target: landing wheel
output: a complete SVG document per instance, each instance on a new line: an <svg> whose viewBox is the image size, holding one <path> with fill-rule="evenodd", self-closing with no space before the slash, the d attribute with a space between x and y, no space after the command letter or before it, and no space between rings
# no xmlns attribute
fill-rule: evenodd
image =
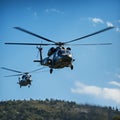
<svg viewBox="0 0 120 120"><path fill-rule="evenodd" d="M71 65L71 70L73 70L73 65Z"/></svg>
<svg viewBox="0 0 120 120"><path fill-rule="evenodd" d="M52 74L53 70L54 69L50 69L50 74Z"/></svg>

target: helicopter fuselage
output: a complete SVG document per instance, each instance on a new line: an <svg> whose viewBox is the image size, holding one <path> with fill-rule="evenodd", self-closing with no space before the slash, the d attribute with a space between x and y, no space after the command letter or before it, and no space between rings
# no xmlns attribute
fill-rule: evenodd
<svg viewBox="0 0 120 120"><path fill-rule="evenodd" d="M19 82L17 83L21 86L19 87L26 86L30 87L32 80L31 79L31 75L24 75L20 78L19 76Z"/></svg>
<svg viewBox="0 0 120 120"><path fill-rule="evenodd" d="M52 48L48 51L48 55L49 56L45 58L41 61L41 65L48 66L50 67L48 68L52 68L57 69L67 67L71 67L73 60L71 52L69 48L59 47L55 48L54 49L54 50L50 52L50 50L52 50L53 48ZM51 53L50 55L49 53L50 53Z"/></svg>

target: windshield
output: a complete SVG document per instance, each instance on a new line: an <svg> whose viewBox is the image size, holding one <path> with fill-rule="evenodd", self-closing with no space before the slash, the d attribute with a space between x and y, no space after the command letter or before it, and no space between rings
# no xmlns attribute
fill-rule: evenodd
<svg viewBox="0 0 120 120"><path fill-rule="evenodd" d="M59 52L58 50L58 55L65 55L70 54L70 51L68 50L60 50Z"/></svg>

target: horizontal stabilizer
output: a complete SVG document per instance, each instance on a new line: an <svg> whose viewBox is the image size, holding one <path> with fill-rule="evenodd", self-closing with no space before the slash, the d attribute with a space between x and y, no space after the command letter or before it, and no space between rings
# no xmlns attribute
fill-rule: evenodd
<svg viewBox="0 0 120 120"><path fill-rule="evenodd" d="M42 62L39 60L35 60L32 62Z"/></svg>

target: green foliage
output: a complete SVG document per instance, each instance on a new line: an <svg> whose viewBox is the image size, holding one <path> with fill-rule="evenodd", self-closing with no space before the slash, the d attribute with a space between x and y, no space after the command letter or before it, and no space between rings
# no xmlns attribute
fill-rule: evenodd
<svg viewBox="0 0 120 120"><path fill-rule="evenodd" d="M120 115L115 115L113 118L113 120L120 120Z"/></svg>
<svg viewBox="0 0 120 120"><path fill-rule="evenodd" d="M87 105L81 105L77 104L74 102L65 101L49 99L44 100L35 100L29 99L31 100L23 100L3 101L0 102L0 120L120 120L120 112L118 109L116 110L111 109L111 107L103 107Z"/></svg>

